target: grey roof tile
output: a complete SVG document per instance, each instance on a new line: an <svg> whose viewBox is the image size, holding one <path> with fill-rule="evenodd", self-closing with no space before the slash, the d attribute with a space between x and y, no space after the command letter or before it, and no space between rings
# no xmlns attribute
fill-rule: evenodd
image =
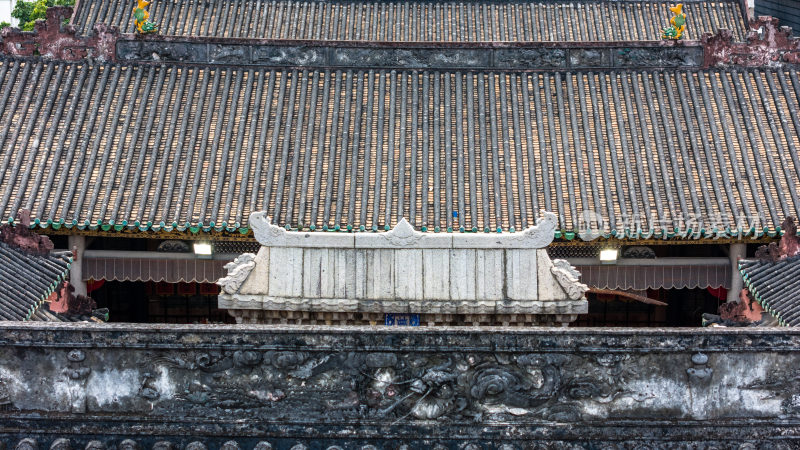
<svg viewBox="0 0 800 450"><path fill-rule="evenodd" d="M35 255L0 242L0 320L54 320L55 315L39 309L59 283L64 280L68 272L72 261L71 252L52 253L48 255Z"/></svg>
<svg viewBox="0 0 800 450"><path fill-rule="evenodd" d="M800 256L795 256L774 262L766 260L742 260L738 265L748 290L764 309L777 318L780 323L785 326L800 326Z"/></svg>
<svg viewBox="0 0 800 450"><path fill-rule="evenodd" d="M782 217L800 214L799 85L796 69L660 70L633 70L580 72L321 70L72 63L0 58L0 213L5 221L21 208L30 208L35 224L84 228L165 227L245 228L250 212L267 209L281 225L318 229L383 230L404 216L418 228L459 231L520 229L532 224L540 209L558 212L561 231L572 233L586 229L584 211L590 210L606 218L599 231L641 238L704 229L706 238L725 229L775 233Z"/></svg>
<svg viewBox="0 0 800 450"><path fill-rule="evenodd" d="M615 0L596 1L592 0L523 2L475 1L359 1L337 0L308 1L266 0L160 0L151 7L151 20L160 25L160 32L164 35L242 38L345 41L438 42L636 41L660 39L661 28L668 25L670 1ZM688 20L686 35L687 39L698 39L705 32L715 32L720 28L730 28L737 39L743 39L747 26L740 1L684 0ZM91 33L95 23L118 26L125 33L134 33L131 15L134 5L129 0L79 1L72 22L84 33Z"/></svg>

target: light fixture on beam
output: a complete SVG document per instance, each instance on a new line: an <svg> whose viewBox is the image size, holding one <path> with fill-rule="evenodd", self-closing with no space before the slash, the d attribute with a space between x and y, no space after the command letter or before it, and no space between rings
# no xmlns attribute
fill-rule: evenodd
<svg viewBox="0 0 800 450"><path fill-rule="evenodd" d="M599 258L602 264L612 264L616 262L618 258L618 249L604 249L600 251Z"/></svg>
<svg viewBox="0 0 800 450"><path fill-rule="evenodd" d="M211 243L207 242L195 242L193 245L195 255L199 258L210 259L212 255L212 247Z"/></svg>

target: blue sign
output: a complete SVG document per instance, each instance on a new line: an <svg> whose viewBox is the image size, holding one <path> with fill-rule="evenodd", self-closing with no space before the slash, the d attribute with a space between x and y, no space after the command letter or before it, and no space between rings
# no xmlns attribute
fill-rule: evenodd
<svg viewBox="0 0 800 450"><path fill-rule="evenodd" d="M420 314L385 314L385 326L420 326Z"/></svg>

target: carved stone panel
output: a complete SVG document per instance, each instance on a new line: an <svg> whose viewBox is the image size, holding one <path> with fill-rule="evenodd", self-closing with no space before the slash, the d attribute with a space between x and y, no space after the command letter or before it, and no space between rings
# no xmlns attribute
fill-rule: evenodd
<svg viewBox="0 0 800 450"><path fill-rule="evenodd" d="M257 64L280 65L305 66L318 66L323 65L326 61L325 48L303 47L268 46L264 45L253 47L252 63Z"/></svg>
<svg viewBox="0 0 800 450"><path fill-rule="evenodd" d="M565 68L567 65L566 50L562 49L537 48L531 49L503 49L495 51L494 60L495 66L499 68L510 69L554 69Z"/></svg>
<svg viewBox="0 0 800 450"><path fill-rule="evenodd" d="M141 61L164 62L205 62L209 60L208 50L208 46L204 44L200 45L188 43L173 42L118 40L116 50L116 56L118 61Z"/></svg>
<svg viewBox="0 0 800 450"><path fill-rule="evenodd" d="M504 329L480 330L280 327L35 324L0 324L0 442L16 443L27 437L46 449L59 438L69 439L70 448L150 448L185 447L230 448L232 436L240 448L291 448L298 445L393 448L401 444L416 448L438 444L457 450L471 444L494 447L502 443L523 447L533 439L557 440L559 449L568 444L592 449L629 442L660 448L689 443L691 448L727 447L757 441L761 448L795 448L800 434L800 377L793 368L800 364L800 333L789 330L656 330Z"/></svg>
<svg viewBox="0 0 800 450"><path fill-rule="evenodd" d="M685 67L700 67L703 63L703 51L701 47L685 48L677 47L675 48L622 48L618 49L612 54L614 66L622 68L651 67L672 67L676 68Z"/></svg>

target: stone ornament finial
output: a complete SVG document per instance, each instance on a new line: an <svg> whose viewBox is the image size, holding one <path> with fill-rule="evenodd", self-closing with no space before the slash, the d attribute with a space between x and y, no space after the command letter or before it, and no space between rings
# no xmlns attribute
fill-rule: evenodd
<svg viewBox="0 0 800 450"><path fill-rule="evenodd" d="M424 236L422 232L417 232L409 222L405 218L401 218L399 222L388 232L382 234L383 238L397 246L409 246L413 245L417 242Z"/></svg>
<svg viewBox="0 0 800 450"><path fill-rule="evenodd" d="M251 214L249 220L249 224L257 241L262 245L269 246L271 242L277 241L284 237L287 230L272 224L270 216L269 218L266 211L259 211Z"/></svg>

